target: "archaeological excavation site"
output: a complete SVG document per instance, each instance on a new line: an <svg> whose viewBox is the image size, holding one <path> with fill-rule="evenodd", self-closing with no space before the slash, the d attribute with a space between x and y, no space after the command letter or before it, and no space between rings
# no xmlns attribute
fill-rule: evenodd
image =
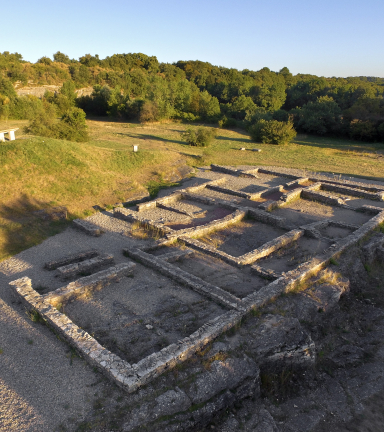
<svg viewBox="0 0 384 432"><path fill-rule="evenodd" d="M162 190L156 200L146 197L118 205L112 210L102 210L85 219L77 219L63 232L1 263L0 279L12 294L14 308L25 308L34 321L47 326L82 359L123 394L125 408L116 423L116 428L91 430L152 431L253 431L262 432L331 431L352 420L364 410L364 402L384 388L383 362L384 358L384 186L364 179L350 179L281 168L248 166L230 167L213 165L200 169L177 187Z"/></svg>

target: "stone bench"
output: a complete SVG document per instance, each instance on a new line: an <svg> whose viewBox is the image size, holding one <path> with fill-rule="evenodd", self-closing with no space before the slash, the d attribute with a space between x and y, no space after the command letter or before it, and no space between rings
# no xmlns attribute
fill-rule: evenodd
<svg viewBox="0 0 384 432"><path fill-rule="evenodd" d="M0 140L1 142L5 142L5 134L9 134L8 135L10 141L15 140L15 131L19 129L20 128L14 128L10 129L2 130L0 132Z"/></svg>

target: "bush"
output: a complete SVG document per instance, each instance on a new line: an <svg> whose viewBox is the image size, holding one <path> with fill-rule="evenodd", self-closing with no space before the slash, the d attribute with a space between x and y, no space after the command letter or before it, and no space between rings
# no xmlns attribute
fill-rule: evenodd
<svg viewBox="0 0 384 432"><path fill-rule="evenodd" d="M65 113L62 117L61 121L55 125L54 130L54 134L56 138L65 139L70 141L83 142L89 141L86 122L85 123L86 116L85 112L79 108L72 108Z"/></svg>
<svg viewBox="0 0 384 432"><path fill-rule="evenodd" d="M78 108L73 108L69 110L62 116L61 121L57 122L55 105L45 103L42 110L38 111L25 129L26 133L31 133L35 135L54 138L63 139L71 141L84 142L89 140L89 138L85 121L85 115L84 111Z"/></svg>
<svg viewBox="0 0 384 432"><path fill-rule="evenodd" d="M215 128L205 128L201 127L196 129L192 128L188 128L185 132L181 134L182 139L184 139L188 144L192 146L203 147L207 147L213 140L217 136L217 132Z"/></svg>
<svg viewBox="0 0 384 432"><path fill-rule="evenodd" d="M152 122L158 120L158 115L159 115L158 111L158 107L156 103L151 101L145 101L141 108L139 115L139 121L142 123L148 122Z"/></svg>
<svg viewBox="0 0 384 432"><path fill-rule="evenodd" d="M282 122L275 120L270 120L268 121L262 119L250 127L249 130L251 137L254 141L265 143L278 144L285 144L291 141L296 136L296 132L293 127L293 122Z"/></svg>
<svg viewBox="0 0 384 432"><path fill-rule="evenodd" d="M56 123L56 117L57 115L55 106L46 102L42 106L40 110L38 110L30 121L29 125L25 129L25 133L31 133L38 136L54 137L54 132L53 130Z"/></svg>

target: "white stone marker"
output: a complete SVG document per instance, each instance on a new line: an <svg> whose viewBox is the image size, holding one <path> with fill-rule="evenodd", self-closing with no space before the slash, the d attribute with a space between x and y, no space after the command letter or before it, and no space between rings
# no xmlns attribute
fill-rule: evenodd
<svg viewBox="0 0 384 432"><path fill-rule="evenodd" d="M133 145L133 152L138 152L138 145Z"/></svg>

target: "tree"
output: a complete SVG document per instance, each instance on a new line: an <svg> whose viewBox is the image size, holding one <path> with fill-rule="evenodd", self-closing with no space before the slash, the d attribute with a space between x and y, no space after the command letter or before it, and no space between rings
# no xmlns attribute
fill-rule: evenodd
<svg viewBox="0 0 384 432"><path fill-rule="evenodd" d="M58 51L53 55L54 62L60 62L66 64L70 64L71 62L71 61L67 55Z"/></svg>
<svg viewBox="0 0 384 432"><path fill-rule="evenodd" d="M249 130L252 139L257 142L276 144L286 144L293 140L296 135L296 131L294 130L292 122L282 122L275 120L265 120L261 119L260 121L250 127Z"/></svg>
<svg viewBox="0 0 384 432"><path fill-rule="evenodd" d="M68 80L63 83L59 93L68 98L68 99L74 106L77 95L75 91L76 89L75 83L71 80Z"/></svg>
<svg viewBox="0 0 384 432"><path fill-rule="evenodd" d="M2 78L0 75L0 94L9 98L12 99L16 98L17 95L12 83L9 79L5 78Z"/></svg>
<svg viewBox="0 0 384 432"><path fill-rule="evenodd" d="M300 109L295 110L294 113L296 117L296 123L298 128L306 132L321 135L332 133L339 133L341 128L341 109L331 97L327 96L323 96L318 98L315 102L309 102Z"/></svg>
<svg viewBox="0 0 384 432"><path fill-rule="evenodd" d="M4 119L7 120L9 116L10 112L10 108L9 103L10 105L10 100L8 96L2 95L0 93L0 119Z"/></svg>
<svg viewBox="0 0 384 432"><path fill-rule="evenodd" d="M232 117L239 120L243 120L246 116L248 111L250 112L254 112L257 108L251 97L248 97L244 95L241 95L234 101L231 108L230 107L230 112Z"/></svg>
<svg viewBox="0 0 384 432"><path fill-rule="evenodd" d="M52 64L52 60L48 57L44 57L46 56L42 57L38 60L38 64L39 63L47 65L51 65Z"/></svg>

